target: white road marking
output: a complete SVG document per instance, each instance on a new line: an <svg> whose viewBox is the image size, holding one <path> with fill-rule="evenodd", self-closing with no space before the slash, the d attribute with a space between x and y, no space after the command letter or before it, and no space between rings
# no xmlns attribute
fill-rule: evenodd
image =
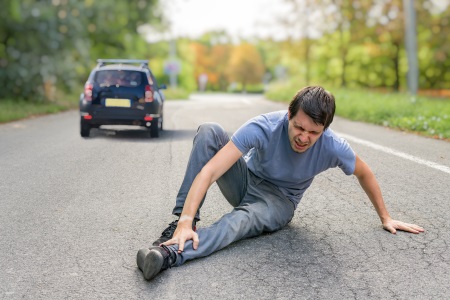
<svg viewBox="0 0 450 300"><path fill-rule="evenodd" d="M347 134L338 133L338 135L345 139L349 141L369 147L386 153L394 155L398 157L412 161L435 169L446 173L450 174L450 167L445 166L431 161L425 160L415 156L383 146L361 139L355 137Z"/></svg>

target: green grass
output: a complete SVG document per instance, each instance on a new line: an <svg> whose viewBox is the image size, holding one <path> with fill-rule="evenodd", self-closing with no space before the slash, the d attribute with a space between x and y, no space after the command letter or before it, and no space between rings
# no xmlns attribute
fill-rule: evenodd
<svg viewBox="0 0 450 300"><path fill-rule="evenodd" d="M179 100L188 99L191 92L182 88L171 88L169 87L165 90L163 90L164 95L167 100Z"/></svg>
<svg viewBox="0 0 450 300"><path fill-rule="evenodd" d="M4 99L0 99L0 123L10 122L11 121L18 120L30 117L60 112L78 107L78 98L74 99L76 100L71 99L63 101L51 102L33 102L22 100Z"/></svg>
<svg viewBox="0 0 450 300"><path fill-rule="evenodd" d="M420 133L420 134L441 139L450 139L450 99L442 99L426 97L416 97L416 100L404 93L385 93L362 91L334 90L333 92L336 98L337 108L337 114L349 119L367 122L401 130Z"/></svg>
<svg viewBox="0 0 450 300"><path fill-rule="evenodd" d="M441 98L423 97L419 96L414 99L406 93L386 93L367 90L341 89L330 89L336 99L336 115L352 120L366 122L380 125L404 131L413 132L426 136L441 139L450 140L450 99L446 98ZM278 85L273 87L266 95L267 98L278 101L289 102L298 89L288 85Z"/></svg>

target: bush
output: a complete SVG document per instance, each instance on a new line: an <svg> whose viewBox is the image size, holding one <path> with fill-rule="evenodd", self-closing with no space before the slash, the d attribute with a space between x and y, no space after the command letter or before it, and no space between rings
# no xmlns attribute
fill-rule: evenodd
<svg viewBox="0 0 450 300"><path fill-rule="evenodd" d="M191 92L185 89L181 88L169 88L165 90L163 90L163 94L164 93L166 99L169 100L184 100L188 99Z"/></svg>

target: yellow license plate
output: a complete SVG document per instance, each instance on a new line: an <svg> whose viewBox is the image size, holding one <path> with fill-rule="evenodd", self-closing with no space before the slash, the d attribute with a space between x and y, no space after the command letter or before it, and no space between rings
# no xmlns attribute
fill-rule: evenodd
<svg viewBox="0 0 450 300"><path fill-rule="evenodd" d="M105 101L105 106L108 107L131 107L131 103L129 99L124 99L110 98L106 98Z"/></svg>

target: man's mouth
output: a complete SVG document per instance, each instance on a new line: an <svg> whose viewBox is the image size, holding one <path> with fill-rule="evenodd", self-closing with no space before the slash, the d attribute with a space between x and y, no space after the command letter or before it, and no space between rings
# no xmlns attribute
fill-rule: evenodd
<svg viewBox="0 0 450 300"><path fill-rule="evenodd" d="M302 141L296 140L295 141L296 147L299 149L303 149L307 147L309 144L308 142L304 143L300 142Z"/></svg>

